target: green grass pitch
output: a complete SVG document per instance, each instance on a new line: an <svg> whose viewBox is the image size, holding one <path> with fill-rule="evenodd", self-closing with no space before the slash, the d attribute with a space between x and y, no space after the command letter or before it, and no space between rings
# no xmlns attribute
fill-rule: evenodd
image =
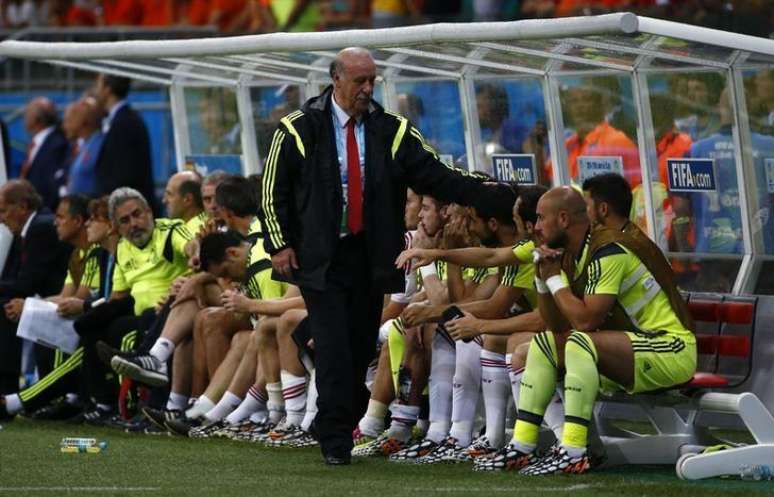
<svg viewBox="0 0 774 497"><path fill-rule="evenodd" d="M125 434L116 430L17 419L0 429L0 497L61 496L205 497L363 496L417 496L544 496L599 497L660 496L693 497L774 495L774 482L749 482L727 479L687 482L678 480L672 467L623 467L585 475L526 478L509 473L485 474L474 473L469 465L445 465L423 466L400 465L376 459L357 460L349 467L325 467L317 449L272 449L253 444L223 440L192 440L176 437ZM64 454L59 451L59 441L66 436L95 437L108 442L108 450L99 454Z"/></svg>

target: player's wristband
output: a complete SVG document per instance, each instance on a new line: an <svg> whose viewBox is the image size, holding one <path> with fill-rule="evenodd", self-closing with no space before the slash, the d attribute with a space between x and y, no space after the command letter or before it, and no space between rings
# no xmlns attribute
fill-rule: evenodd
<svg viewBox="0 0 774 497"><path fill-rule="evenodd" d="M434 263L429 264L418 269L423 279L425 279L430 276L437 276L437 271L436 267Z"/></svg>
<svg viewBox="0 0 774 497"><path fill-rule="evenodd" d="M552 295L554 295L560 290L569 286L560 275L555 275L548 278L545 283Z"/></svg>
<svg viewBox="0 0 774 497"><path fill-rule="evenodd" d="M549 287L546 284L543 280L536 276L534 279L536 291L540 294L548 294L550 291Z"/></svg>

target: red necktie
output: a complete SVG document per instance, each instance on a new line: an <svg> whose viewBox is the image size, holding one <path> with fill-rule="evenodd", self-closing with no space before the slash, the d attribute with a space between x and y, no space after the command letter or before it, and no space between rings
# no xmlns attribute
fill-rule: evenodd
<svg viewBox="0 0 774 497"><path fill-rule="evenodd" d="M356 234L362 229L362 192L361 175L359 153L358 145L355 136L355 119L351 117L347 124L347 153L348 201L348 209L347 224L351 233Z"/></svg>
<svg viewBox="0 0 774 497"><path fill-rule="evenodd" d="M28 145L27 150L27 154L24 162L21 167L19 177L23 179L27 177L31 168L32 164L32 152L34 145L34 140L31 140Z"/></svg>

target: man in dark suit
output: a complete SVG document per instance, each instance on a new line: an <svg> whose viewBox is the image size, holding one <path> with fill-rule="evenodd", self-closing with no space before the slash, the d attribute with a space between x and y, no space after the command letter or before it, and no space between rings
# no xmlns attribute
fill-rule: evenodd
<svg viewBox="0 0 774 497"><path fill-rule="evenodd" d="M44 205L51 210L55 209L59 199L59 185L64 184L70 148L68 142L58 124L58 118L54 103L46 97L39 97L30 101L25 110L25 127L31 137L26 158L21 168L20 177L29 181L42 198Z"/></svg>
<svg viewBox="0 0 774 497"><path fill-rule="evenodd" d="M262 222L265 246L278 276L294 282L301 288L314 341L318 412L314 424L326 464L349 464L352 445L351 432L368 399L362 390L366 369L374 354L384 294L403 290L405 279L394 263L405 244L404 210L407 188L440 199L470 206L481 187L477 179L460 174L445 166L415 126L402 116L384 111L372 98L376 67L370 52L357 47L340 51L330 68L333 85L282 120L272 141L263 177Z"/></svg>
<svg viewBox="0 0 774 497"><path fill-rule="evenodd" d="M143 119L126 101L130 88L130 79L103 74L98 76L95 91L95 96L106 115L103 121L102 131L105 136L96 164L97 195L108 195L118 187L131 187L140 192L148 201L154 212L158 214L158 205L154 191L149 135Z"/></svg>
<svg viewBox="0 0 774 497"><path fill-rule="evenodd" d="M6 263L0 278L0 303L5 307L0 314L0 394L18 391L21 356L21 341L16 336L17 321L22 308L10 302L16 298L22 298L38 295L44 297L56 294L62 289L71 249L58 240L53 217L43 206L41 197L27 180L11 180L0 187L0 221L8 227L14 238Z"/></svg>

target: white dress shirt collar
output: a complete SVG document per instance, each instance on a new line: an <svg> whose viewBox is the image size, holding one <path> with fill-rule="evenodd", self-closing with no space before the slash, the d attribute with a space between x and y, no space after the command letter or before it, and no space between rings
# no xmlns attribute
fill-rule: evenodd
<svg viewBox="0 0 774 497"><path fill-rule="evenodd" d="M33 211L35 212L31 213L24 225L21 232L21 238L25 238L33 219L37 215L37 211Z"/></svg>
<svg viewBox="0 0 774 497"><path fill-rule="evenodd" d="M55 126L50 126L46 128L37 132L32 138L32 147L29 158L30 162L32 162L43 144L48 136L53 132Z"/></svg>

